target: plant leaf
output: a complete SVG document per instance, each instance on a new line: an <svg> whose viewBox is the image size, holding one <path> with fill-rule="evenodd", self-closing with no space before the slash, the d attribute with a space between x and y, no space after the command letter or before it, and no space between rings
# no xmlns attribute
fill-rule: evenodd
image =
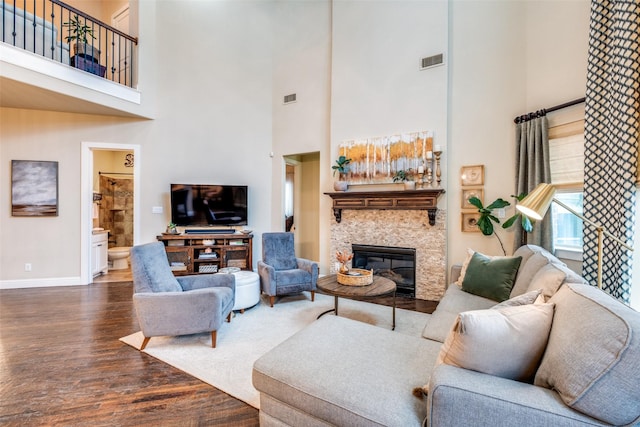
<svg viewBox="0 0 640 427"><path fill-rule="evenodd" d="M520 215L518 214L516 214L506 220L502 226L503 229L506 229L512 226L518 218Z"/></svg>
<svg viewBox="0 0 640 427"><path fill-rule="evenodd" d="M522 228L527 232L531 232L533 228L533 224L529 217L525 216L527 215L522 215Z"/></svg>
<svg viewBox="0 0 640 427"><path fill-rule="evenodd" d="M496 209L500 209L510 205L510 202L506 201L502 198L498 198L492 203L488 206L486 208L490 210Z"/></svg>
<svg viewBox="0 0 640 427"><path fill-rule="evenodd" d="M477 223L478 228L479 228L482 233L483 234L488 236L492 234L494 230L493 225L490 220L486 217L480 217Z"/></svg>
<svg viewBox="0 0 640 427"><path fill-rule="evenodd" d="M468 199L469 203L476 207L480 210L480 213L483 213L484 208L481 201L476 197L474 196Z"/></svg>

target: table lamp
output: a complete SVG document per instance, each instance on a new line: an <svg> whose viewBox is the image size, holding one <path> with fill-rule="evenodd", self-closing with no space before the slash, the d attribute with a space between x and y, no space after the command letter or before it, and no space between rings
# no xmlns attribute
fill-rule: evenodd
<svg viewBox="0 0 640 427"><path fill-rule="evenodd" d="M519 211L528 217L535 220L542 220L552 201L561 206L571 213L575 215L585 223L596 228L598 234L597 269L597 285L602 290L602 266L603 244L603 236L605 235L631 251L634 249L610 233L601 225L589 220L564 203L554 197L556 190L552 185L545 183L541 183L520 202L515 206Z"/></svg>

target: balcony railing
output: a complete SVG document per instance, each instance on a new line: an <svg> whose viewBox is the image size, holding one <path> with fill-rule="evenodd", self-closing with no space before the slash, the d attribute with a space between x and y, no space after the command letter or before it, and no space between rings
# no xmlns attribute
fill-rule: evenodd
<svg viewBox="0 0 640 427"><path fill-rule="evenodd" d="M58 0L2 0L2 37L1 41L53 60L91 73L129 87L134 87L135 77L134 69L136 54L137 39L77 9Z"/></svg>

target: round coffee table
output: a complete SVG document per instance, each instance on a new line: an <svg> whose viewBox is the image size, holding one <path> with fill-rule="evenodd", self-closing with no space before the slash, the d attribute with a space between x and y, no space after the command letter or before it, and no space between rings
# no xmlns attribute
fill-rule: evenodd
<svg viewBox="0 0 640 427"><path fill-rule="evenodd" d="M327 294L334 296L334 308L320 314L318 318L328 313L333 312L338 315L338 297L355 298L373 298L388 295L393 295L392 318L392 330L395 330L396 316L396 284L392 280L378 276L373 276L373 281L370 285L362 286L353 286L343 285L337 282L337 277L334 273L317 279L317 288Z"/></svg>

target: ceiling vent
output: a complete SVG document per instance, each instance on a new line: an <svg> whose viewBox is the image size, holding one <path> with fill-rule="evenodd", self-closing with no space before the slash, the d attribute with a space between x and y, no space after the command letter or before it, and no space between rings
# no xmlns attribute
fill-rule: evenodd
<svg viewBox="0 0 640 427"><path fill-rule="evenodd" d="M284 98L284 104L287 104L296 102L296 94L294 93L295 94L285 95Z"/></svg>
<svg viewBox="0 0 640 427"><path fill-rule="evenodd" d="M431 68L436 66L443 65L444 61L444 55L442 54L439 54L423 58L421 59L421 63L420 70L423 70Z"/></svg>

